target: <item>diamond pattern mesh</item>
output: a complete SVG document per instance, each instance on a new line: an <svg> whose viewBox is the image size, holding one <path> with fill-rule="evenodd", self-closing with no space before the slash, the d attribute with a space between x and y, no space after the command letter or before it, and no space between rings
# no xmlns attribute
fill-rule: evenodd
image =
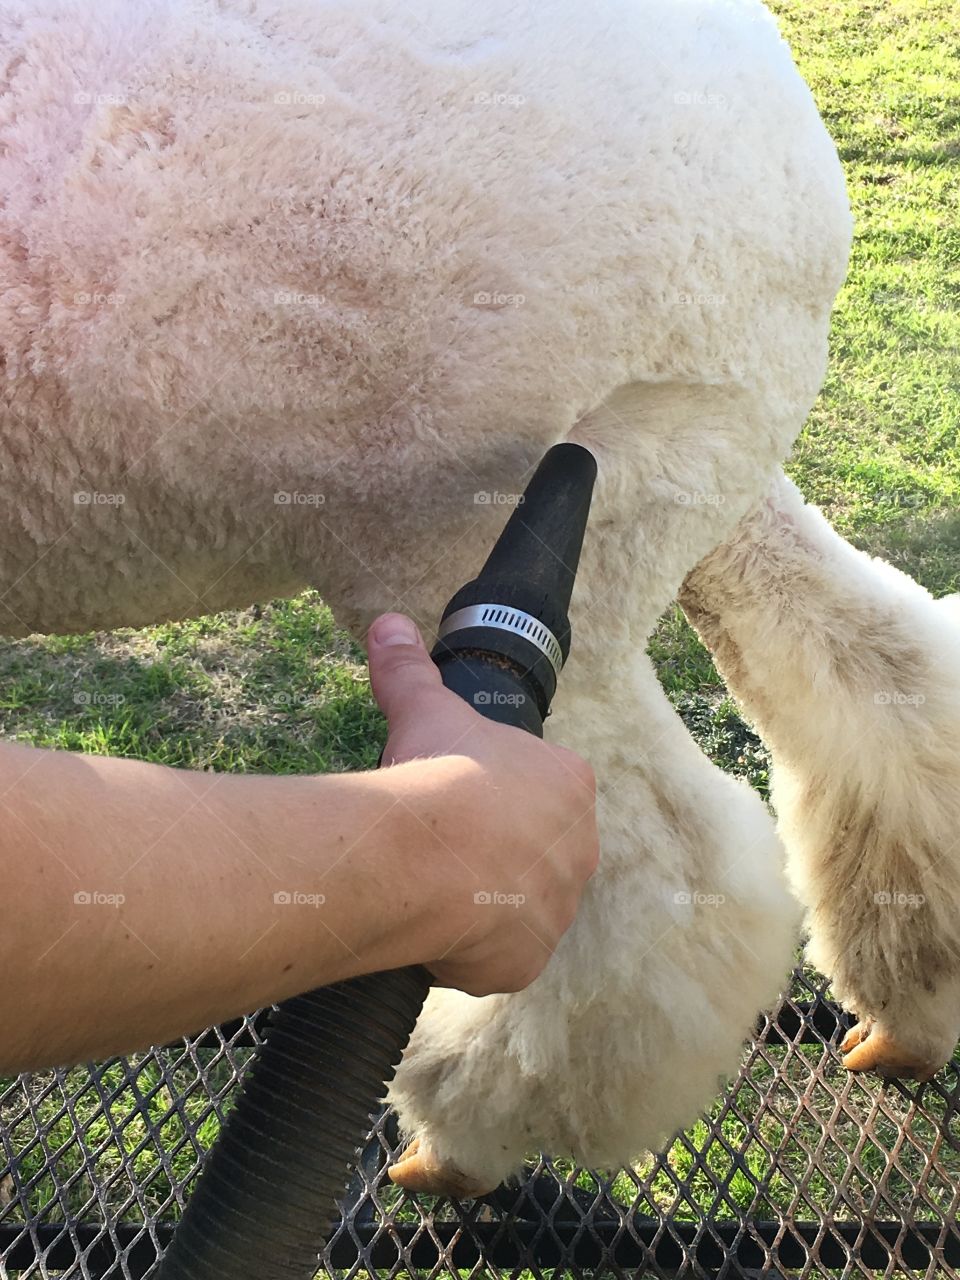
<svg viewBox="0 0 960 1280"><path fill-rule="evenodd" d="M960 1276L960 1123L960 1062L924 1086L846 1075L832 1046L845 1029L821 978L798 969L790 997L757 1030L738 1077L706 1115L659 1154L609 1177L541 1157L517 1186L467 1204L411 1198L384 1181L384 1166L398 1139L391 1115L380 1116L346 1198L343 1217L323 1252L318 1275L400 1277L545 1276L549 1274L755 1277L870 1276ZM83 1068L36 1073L0 1083L0 1276L28 1280L57 1276L131 1280L149 1275L217 1132L234 1085L259 1040L260 1018L248 1018L154 1052Z"/></svg>

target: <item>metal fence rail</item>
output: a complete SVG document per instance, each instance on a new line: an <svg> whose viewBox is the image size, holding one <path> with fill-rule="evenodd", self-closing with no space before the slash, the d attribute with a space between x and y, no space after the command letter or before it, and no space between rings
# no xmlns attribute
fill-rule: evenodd
<svg viewBox="0 0 960 1280"><path fill-rule="evenodd" d="M791 995L759 1028L738 1076L712 1110L658 1156L609 1177L541 1158L517 1187L464 1205L406 1197L383 1179L383 1168L398 1139L390 1116L380 1117L345 1202L343 1217L322 1255L318 1275L380 1277L551 1274L684 1277L960 1276L960 1062L924 1086L847 1076L833 1046L847 1025L826 997L824 981L798 970ZM221 1119L231 1091L257 1041L260 1021L251 1017L161 1050L82 1069L34 1073L0 1085L0 1277L136 1280L149 1274Z"/></svg>

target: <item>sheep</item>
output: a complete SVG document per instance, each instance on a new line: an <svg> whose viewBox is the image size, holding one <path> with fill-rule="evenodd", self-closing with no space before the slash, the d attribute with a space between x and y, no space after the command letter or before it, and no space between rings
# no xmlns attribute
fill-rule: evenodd
<svg viewBox="0 0 960 1280"><path fill-rule="evenodd" d="M387 608L412 613L429 636L443 605L494 539L532 466L552 443L574 439L596 453L599 479L572 612L575 641L548 732L590 759L599 778L602 861L576 920L541 977L523 993L477 999L448 989L433 992L390 1093L413 1144L392 1174L407 1189L475 1194L495 1186L536 1148L600 1167L628 1162L691 1120L736 1062L756 1015L784 986L804 906L812 954L862 1021L845 1046L847 1067L928 1075L946 1060L960 1030L960 965L952 938L960 900L957 616L908 579L844 544L780 471L823 381L831 305L845 274L852 226L839 157L771 16L757 0L404 0L99 0L0 0L0 353L3 361L0 544L2 627L8 635L147 625L316 587L355 636ZM773 752L779 830L760 797L705 759L664 696L643 645L662 612L678 597Z"/></svg>

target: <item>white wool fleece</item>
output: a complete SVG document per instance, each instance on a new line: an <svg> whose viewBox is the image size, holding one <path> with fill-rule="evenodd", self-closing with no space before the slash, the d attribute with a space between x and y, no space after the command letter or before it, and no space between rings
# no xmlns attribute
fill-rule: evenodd
<svg viewBox="0 0 960 1280"><path fill-rule="evenodd" d="M317 586L355 632L386 607L410 611L428 634L451 592L474 573L511 507L479 495L513 495L549 444L575 438L594 449L601 471L573 606L574 647L548 731L592 760L600 783L601 864L576 922L539 980L527 992L480 1001L449 991L432 995L392 1091L404 1125L444 1165L491 1186L536 1147L594 1165L628 1160L690 1119L737 1062L740 1043L787 979L797 926L773 821L759 798L706 761L663 696L643 648L653 626L695 567L730 542L767 494L823 380L831 305L846 268L851 222L838 156L770 15L755 0L405 0L102 0L0 0L0 433L0 625L13 634L149 623ZM700 584L720 613L729 583L755 572L760 616L785 606L764 565L777 551L766 542L745 564L732 554ZM786 707L810 698L779 661L766 677ZM814 599L803 606L828 641L833 621ZM877 833L887 818L880 793L872 797Z"/></svg>
<svg viewBox="0 0 960 1280"><path fill-rule="evenodd" d="M741 397L733 426L697 406L709 444L689 439L657 462L687 484L716 484L715 451L740 454L747 491L796 432L822 377L828 309L844 268L850 221L837 156L770 17L759 4L709 0L515 3L250 0L0 0L0 335L11 501L0 513L6 629L88 629L200 612L318 581L345 618L368 618L384 582L401 596L423 573L416 548L427 511L438 557L478 491L514 491L530 461L621 388L696 387ZM279 510L274 493L322 494L325 520L302 504ZM122 512L106 503L78 513L74 492L123 493ZM455 588L456 565L447 558L439 570ZM503 508L481 513L492 533Z"/></svg>

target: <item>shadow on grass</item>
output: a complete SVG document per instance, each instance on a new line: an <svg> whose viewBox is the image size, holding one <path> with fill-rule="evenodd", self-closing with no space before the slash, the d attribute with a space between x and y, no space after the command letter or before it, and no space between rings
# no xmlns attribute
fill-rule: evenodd
<svg viewBox="0 0 960 1280"><path fill-rule="evenodd" d="M327 609L318 601L300 598L268 605L254 615L227 614L147 631L0 641L0 735L39 746L132 757L183 767L241 772L314 773L368 768L375 765L383 734L383 719L372 701L362 658L342 633L335 632Z"/></svg>
<svg viewBox="0 0 960 1280"><path fill-rule="evenodd" d="M862 531L853 539L862 550L885 560L912 577L938 597L960 591L960 511L945 511L919 516L906 510L901 516L889 519L869 532Z"/></svg>

